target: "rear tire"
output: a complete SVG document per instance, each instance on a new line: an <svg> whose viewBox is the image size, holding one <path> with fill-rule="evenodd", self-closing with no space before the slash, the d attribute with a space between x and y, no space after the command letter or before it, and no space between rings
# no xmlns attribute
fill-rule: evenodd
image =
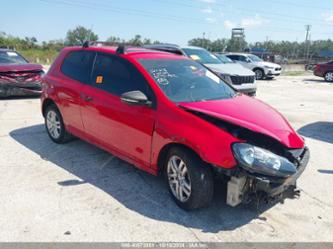
<svg viewBox="0 0 333 249"><path fill-rule="evenodd" d="M175 147L170 149L166 160L164 169L169 191L177 205L183 209L188 210L193 210L209 206L212 200L214 191L214 186L213 175L210 167L203 162L196 154L189 150L179 147Z"/></svg>
<svg viewBox="0 0 333 249"><path fill-rule="evenodd" d="M72 136L66 131L61 114L57 107L54 105L49 105L46 109L44 117L45 123L45 127L49 136L53 142L60 144L65 143L71 140Z"/></svg>
<svg viewBox="0 0 333 249"><path fill-rule="evenodd" d="M326 82L333 82L333 72L331 71L326 73L325 72L324 78Z"/></svg>

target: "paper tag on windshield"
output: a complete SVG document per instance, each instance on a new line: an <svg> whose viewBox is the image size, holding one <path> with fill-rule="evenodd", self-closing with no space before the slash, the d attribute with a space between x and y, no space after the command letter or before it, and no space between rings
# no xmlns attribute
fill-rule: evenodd
<svg viewBox="0 0 333 249"><path fill-rule="evenodd" d="M218 84L220 84L220 78L213 73L207 70L206 72L206 76L213 80L214 81Z"/></svg>
<svg viewBox="0 0 333 249"><path fill-rule="evenodd" d="M198 55L197 55L190 55L190 58L196 61L201 59L200 58Z"/></svg>
<svg viewBox="0 0 333 249"><path fill-rule="evenodd" d="M7 52L7 55L12 57L16 57L18 55L14 52Z"/></svg>

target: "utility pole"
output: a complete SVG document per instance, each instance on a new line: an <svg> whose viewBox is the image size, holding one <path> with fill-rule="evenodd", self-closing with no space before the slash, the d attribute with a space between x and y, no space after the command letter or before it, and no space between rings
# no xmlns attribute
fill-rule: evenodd
<svg viewBox="0 0 333 249"><path fill-rule="evenodd" d="M305 47L305 61L308 62L309 50L309 45L310 35L311 25L307 25L305 26L306 32Z"/></svg>

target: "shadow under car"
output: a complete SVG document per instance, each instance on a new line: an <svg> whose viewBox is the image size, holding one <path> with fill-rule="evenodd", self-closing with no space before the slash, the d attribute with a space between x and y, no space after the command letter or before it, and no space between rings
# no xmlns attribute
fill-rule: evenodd
<svg viewBox="0 0 333 249"><path fill-rule="evenodd" d="M152 219L180 224L186 227L190 227L200 229L204 232L217 232L225 230L233 230L246 224L255 219L265 220L265 217L260 217L261 213L272 207L273 204L247 205L241 205L233 208L226 205L226 187L224 183L217 181L215 189L214 200L208 208L190 212L187 212L179 208L172 199L162 178L153 176L146 173L100 149L81 140L77 139L69 143L60 145L52 142L49 138L45 130L44 125L41 124L14 130L9 135L22 145L36 153L43 159L51 162L56 166L61 168L76 176L81 180L73 179L69 179L55 183L63 187L69 187L89 183L102 190L118 201L127 208L133 211Z"/></svg>
<svg viewBox="0 0 333 249"><path fill-rule="evenodd" d="M333 122L319 121L320 122L316 122L308 124L298 129L298 133L306 137L323 141L329 143L333 143Z"/></svg>

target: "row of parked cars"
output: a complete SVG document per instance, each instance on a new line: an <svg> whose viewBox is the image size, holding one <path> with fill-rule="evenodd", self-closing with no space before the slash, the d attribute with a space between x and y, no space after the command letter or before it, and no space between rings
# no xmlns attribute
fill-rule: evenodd
<svg viewBox="0 0 333 249"><path fill-rule="evenodd" d="M257 88L255 80L268 79L280 75L281 71L281 67L276 64L264 61L258 57L252 54L232 53L225 54L221 53L212 53L200 47L180 47L176 45L168 44L159 44L146 46L144 48L168 52L189 57L194 60L204 65L213 71L226 82L231 85L236 89L241 92L251 96L255 96ZM2 49L0 51L0 97L4 97L12 95L31 95L40 94L41 88L39 83L44 72L41 65L28 63L27 60L15 51Z"/></svg>
<svg viewBox="0 0 333 249"><path fill-rule="evenodd" d="M212 53L202 48L192 46L190 47L182 47L171 44L159 44L155 45L149 45L144 47L151 49L159 50L190 57L192 59L205 65L221 77L228 83L241 92L245 93L252 96L256 94L257 87L255 81L255 80L270 79L281 74L281 66L274 63L264 61L255 55L242 53Z"/></svg>

